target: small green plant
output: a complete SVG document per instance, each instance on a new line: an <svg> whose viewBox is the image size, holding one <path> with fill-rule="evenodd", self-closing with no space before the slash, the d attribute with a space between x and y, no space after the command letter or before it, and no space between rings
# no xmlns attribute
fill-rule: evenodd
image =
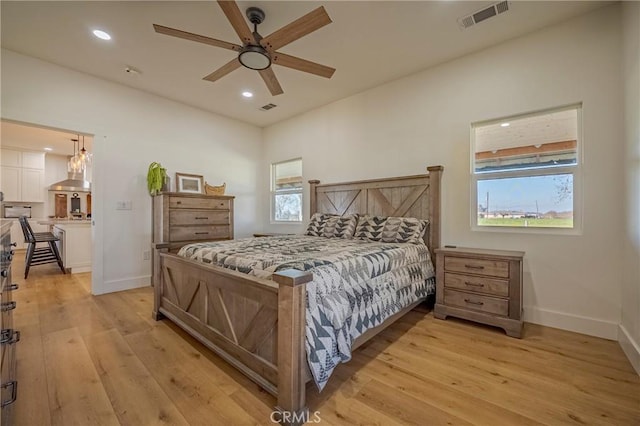
<svg viewBox="0 0 640 426"><path fill-rule="evenodd" d="M149 167L147 176L148 192L153 196L158 194L162 190L165 180L167 176L166 169L162 167L160 163L152 162Z"/></svg>

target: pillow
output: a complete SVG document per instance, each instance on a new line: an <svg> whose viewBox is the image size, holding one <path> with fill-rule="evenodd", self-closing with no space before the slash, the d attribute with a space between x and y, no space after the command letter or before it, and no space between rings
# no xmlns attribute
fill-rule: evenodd
<svg viewBox="0 0 640 426"><path fill-rule="evenodd" d="M421 243L423 237L428 225L428 221L415 218L405 217L360 216L353 238L392 243Z"/></svg>
<svg viewBox="0 0 640 426"><path fill-rule="evenodd" d="M352 239L358 220L358 215L352 214L351 215L339 216L330 216L325 223L322 235L328 238L335 238Z"/></svg>
<svg viewBox="0 0 640 426"><path fill-rule="evenodd" d="M343 238L345 239L352 238L357 224L358 215L352 214L343 216L339 216L334 214L320 213L314 213L311 218L305 235L314 236L321 236L329 238Z"/></svg>
<svg viewBox="0 0 640 426"><path fill-rule="evenodd" d="M314 236L322 236L323 231L326 221L329 217L329 215L320 213L314 213L311 218L306 231L305 235Z"/></svg>

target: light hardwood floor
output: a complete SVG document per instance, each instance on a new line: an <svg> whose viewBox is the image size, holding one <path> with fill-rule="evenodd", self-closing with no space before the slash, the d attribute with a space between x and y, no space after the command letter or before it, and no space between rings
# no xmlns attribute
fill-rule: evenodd
<svg viewBox="0 0 640 426"><path fill-rule="evenodd" d="M357 351L349 364L339 367L322 394L309 386L308 399L311 412L318 411L323 425L381 424L454 425L520 425L549 424L640 425L640 380L616 342L534 325L526 324L522 340L507 337L502 330L452 319L441 322L423 308L409 314ZM15 406L15 425L220 425L271 424L269 418L276 400L168 321L151 320L152 294L150 287L94 297L89 294L90 274L61 275L52 265L33 267L26 283L22 278L22 256L19 252L14 267L14 281L21 285L15 295L18 305L14 315L15 326L23 334L18 346L18 399Z"/></svg>

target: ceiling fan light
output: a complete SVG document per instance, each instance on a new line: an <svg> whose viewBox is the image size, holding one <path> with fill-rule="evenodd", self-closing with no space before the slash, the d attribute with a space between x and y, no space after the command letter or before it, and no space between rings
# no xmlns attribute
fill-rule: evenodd
<svg viewBox="0 0 640 426"><path fill-rule="evenodd" d="M240 53L238 57L241 64L246 67L255 70L262 70L268 68L271 64L271 59L267 51L263 47L259 46L248 45L243 48Z"/></svg>

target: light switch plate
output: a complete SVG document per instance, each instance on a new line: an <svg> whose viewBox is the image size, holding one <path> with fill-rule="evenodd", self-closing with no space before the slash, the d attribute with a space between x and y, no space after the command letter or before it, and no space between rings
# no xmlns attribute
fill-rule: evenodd
<svg viewBox="0 0 640 426"><path fill-rule="evenodd" d="M132 201L128 200L125 200L121 201L117 201L116 206L116 210L131 210L132 208Z"/></svg>

